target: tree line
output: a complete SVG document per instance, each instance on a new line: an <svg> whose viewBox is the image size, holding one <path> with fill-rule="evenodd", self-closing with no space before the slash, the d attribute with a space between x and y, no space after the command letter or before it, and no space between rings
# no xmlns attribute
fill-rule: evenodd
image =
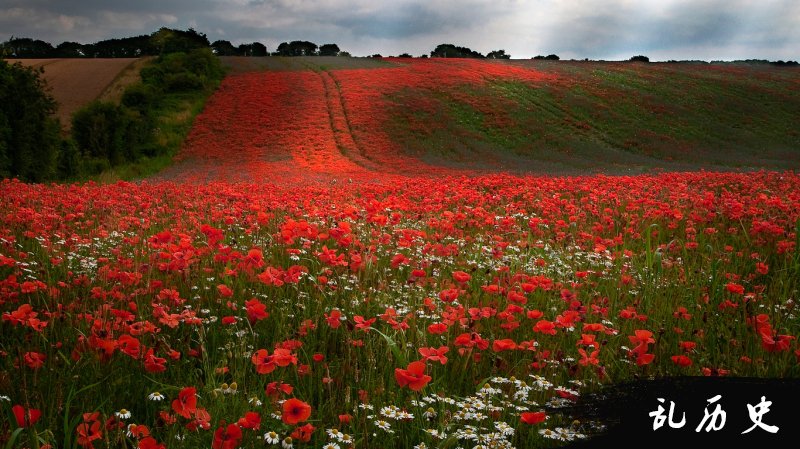
<svg viewBox="0 0 800 449"><path fill-rule="evenodd" d="M14 37L0 44L0 57L9 58L130 58L159 55L177 52L186 52L199 48L207 48L219 56L336 56L350 56L348 52L343 51L334 43L320 45L307 41L294 41L281 43L274 52L270 53L265 45L259 42L245 43L236 46L226 40L217 40L211 43L206 35L191 28L187 30L178 30L164 27L149 35L142 35L124 38L109 39L90 44L83 44L76 42L64 42L55 46L43 40Z"/></svg>

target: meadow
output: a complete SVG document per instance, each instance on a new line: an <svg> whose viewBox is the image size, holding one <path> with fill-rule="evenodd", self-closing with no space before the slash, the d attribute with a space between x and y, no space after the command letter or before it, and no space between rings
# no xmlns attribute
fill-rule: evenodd
<svg viewBox="0 0 800 449"><path fill-rule="evenodd" d="M788 126L797 111L797 71L764 70L761 92L738 86L755 82L759 68L648 66L613 64L397 60L333 63L268 58L237 63L199 114L174 164L150 179L115 183L29 184L13 180L0 181L0 445L9 448L194 448L283 447L506 448L554 447L602 432L604 423L578 420L561 412L590 391L632 379L671 376L744 376L791 379L800 376L796 302L800 272L800 179L797 173L797 134ZM644 79L657 89L650 100L635 94L613 103L620 90L643 88ZM683 77L698 89L686 92L665 81ZM644 115L658 101L670 108Z"/></svg>

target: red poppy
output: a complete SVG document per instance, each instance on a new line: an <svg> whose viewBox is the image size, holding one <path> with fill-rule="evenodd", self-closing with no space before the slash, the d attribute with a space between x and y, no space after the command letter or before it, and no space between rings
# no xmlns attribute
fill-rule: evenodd
<svg viewBox="0 0 800 449"><path fill-rule="evenodd" d="M442 346L437 349L435 348L421 348L417 351L423 356L424 360L428 361L439 362L443 365L447 362L448 358L444 355L449 351L449 346Z"/></svg>
<svg viewBox="0 0 800 449"><path fill-rule="evenodd" d="M219 427L215 432L212 444L212 449L236 449L238 446L242 438L242 430L237 424L231 424L226 427Z"/></svg>
<svg viewBox="0 0 800 449"><path fill-rule="evenodd" d="M154 353L153 348L149 348L146 353L144 357L144 369L149 373L159 373L163 372L167 370L165 363L167 363L167 359L156 357Z"/></svg>
<svg viewBox="0 0 800 449"><path fill-rule="evenodd" d="M172 408L174 412L188 419L191 418L192 414L195 412L197 403L196 390L194 387L186 387L180 391L177 399L172 402Z"/></svg>
<svg viewBox="0 0 800 449"><path fill-rule="evenodd" d="M492 350L496 352L506 351L511 350L516 350L517 346L516 342L510 339L502 339L500 340L495 340L492 345Z"/></svg>
<svg viewBox="0 0 800 449"><path fill-rule="evenodd" d="M299 427L292 432L291 436L292 438L302 442L309 442L315 428L312 424L306 424Z"/></svg>
<svg viewBox="0 0 800 449"><path fill-rule="evenodd" d="M577 350L581 356L581 358L578 363L583 366L594 365L598 365L599 361L598 357L600 350L596 349L589 354L582 348Z"/></svg>
<svg viewBox="0 0 800 449"><path fill-rule="evenodd" d="M163 444L159 444L154 438L150 437L145 438L140 440L138 444L138 449L166 449L166 446Z"/></svg>
<svg viewBox="0 0 800 449"><path fill-rule="evenodd" d="M324 314L326 321L331 328L338 328L341 324L341 313L338 309L334 309L328 314Z"/></svg>
<svg viewBox="0 0 800 449"><path fill-rule="evenodd" d="M269 314L266 310L266 305L262 303L256 298L253 298L245 302L246 313L251 324L253 324L269 317Z"/></svg>
<svg viewBox="0 0 800 449"><path fill-rule="evenodd" d="M93 447L93 441L102 438L102 431L101 424L99 420L99 413L95 412L96 413L85 413L83 416L83 422L78 425L75 432L78 434L77 443L86 448L90 448Z"/></svg>
<svg viewBox="0 0 800 449"><path fill-rule="evenodd" d="M248 429L255 430L259 429L261 422L261 417L259 413L255 412L246 412L244 417L240 418L237 423L240 427Z"/></svg>
<svg viewBox="0 0 800 449"><path fill-rule="evenodd" d="M29 427L33 425L38 421L41 416L41 411L37 409L30 409L26 410L20 405L16 405L12 407L12 411L18 426L19 427Z"/></svg>
<svg viewBox="0 0 800 449"><path fill-rule="evenodd" d="M424 362L418 361L409 363L407 369L395 368L395 376L398 383L401 387L407 386L414 391L419 391L423 388L430 382L432 378L424 374L426 366Z"/></svg>
<svg viewBox="0 0 800 449"><path fill-rule="evenodd" d="M684 355L676 355L671 357L671 360L676 364L682 367L687 367L692 365L692 361L688 356Z"/></svg>
<svg viewBox="0 0 800 449"><path fill-rule="evenodd" d="M269 352L265 349L260 349L254 353L251 358L251 362L256 366L256 372L260 374L267 374L275 370L276 366L273 356L269 355Z"/></svg>
<svg viewBox="0 0 800 449"><path fill-rule="evenodd" d="M312 410L311 406L305 402L295 398L292 398L285 401L282 405L282 411L281 418L283 422L289 425L295 425L306 420L310 417Z"/></svg>
<svg viewBox="0 0 800 449"><path fill-rule="evenodd" d="M553 322L546 320L540 320L533 326L533 331L536 332L551 335L556 335L557 331Z"/></svg>
<svg viewBox="0 0 800 449"><path fill-rule="evenodd" d="M520 414L521 421L527 424L532 425L540 423L544 421L547 417L545 412L524 412Z"/></svg>
<svg viewBox="0 0 800 449"><path fill-rule="evenodd" d="M46 355L44 354L33 351L31 352L26 352L23 357L26 364L29 368L36 370L42 367L46 359Z"/></svg>
<svg viewBox="0 0 800 449"><path fill-rule="evenodd" d="M462 284L466 283L471 279L471 275L465 272L461 271L454 271L452 274L453 279L458 283Z"/></svg>

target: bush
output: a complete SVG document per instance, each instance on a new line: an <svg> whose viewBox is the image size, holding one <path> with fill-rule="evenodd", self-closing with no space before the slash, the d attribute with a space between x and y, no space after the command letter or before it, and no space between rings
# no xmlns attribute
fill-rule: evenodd
<svg viewBox="0 0 800 449"><path fill-rule="evenodd" d="M156 105L158 101L159 90L150 85L140 84L134 84L125 89L120 102L126 107L139 111L147 111Z"/></svg>
<svg viewBox="0 0 800 449"><path fill-rule="evenodd" d="M164 75L164 87L167 92L178 92L202 90L204 86L203 80L198 76L192 73L186 72L181 72L173 74L172 73Z"/></svg>
<svg viewBox="0 0 800 449"><path fill-rule="evenodd" d="M125 146L125 131L127 126L122 108L112 103L95 101L75 113L72 120L72 135L82 153L88 158L107 160L112 166L124 162Z"/></svg>

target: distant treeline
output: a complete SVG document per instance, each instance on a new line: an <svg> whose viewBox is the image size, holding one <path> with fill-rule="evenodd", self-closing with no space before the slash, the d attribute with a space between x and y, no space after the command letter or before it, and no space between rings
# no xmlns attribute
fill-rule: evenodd
<svg viewBox="0 0 800 449"><path fill-rule="evenodd" d="M337 44L324 44L319 46L313 42L305 41L282 42L274 53L269 53L267 47L259 42L247 43L235 46L228 40L218 40L210 43L206 35L191 28L184 30L162 28L152 34L123 38L109 39L90 44L83 44L76 42L64 42L56 46L38 39L13 37L0 44L0 57L9 58L127 58L147 56L155 56L177 52L186 52L200 48L209 48L216 56L350 56L348 52L341 51Z"/></svg>
<svg viewBox="0 0 800 449"><path fill-rule="evenodd" d="M209 48L210 44L205 34L199 33L191 28L186 31L166 28L162 28L149 35L143 35L131 37L109 39L90 44L82 44L75 42L64 42L54 47L50 43L40 40L28 38L17 38L13 37L0 45L0 55L7 58L127 58L147 56L154 56L177 52L186 52L200 48Z"/></svg>
<svg viewBox="0 0 800 449"><path fill-rule="evenodd" d="M149 35L109 39L90 44L82 44L75 42L64 42L56 46L44 41L30 38L12 38L0 44L0 57L11 58L108 58L154 56L179 51L185 52L198 48L209 48L217 56L339 56L350 57L350 53L343 51L334 43L318 45L314 42L298 40L280 43L273 53L263 44L258 42L244 43L237 46L227 40L209 41L206 35L191 28L184 30L162 28ZM430 53L430 57L443 58L511 59L511 55L502 49L491 51L485 55L469 48L450 44L439 44ZM756 59L731 61L666 61L672 63L692 63L715 64L731 63L766 64L777 66L799 66L798 61L772 61ZM560 57L554 54L536 56L530 59L538 60L559 61ZM630 62L650 62L648 56L639 55L629 58ZM414 58L410 53L401 53L398 58ZM383 58L382 54L372 54L371 58ZM428 58L428 54L422 54L419 58ZM591 61L587 58L581 61Z"/></svg>

